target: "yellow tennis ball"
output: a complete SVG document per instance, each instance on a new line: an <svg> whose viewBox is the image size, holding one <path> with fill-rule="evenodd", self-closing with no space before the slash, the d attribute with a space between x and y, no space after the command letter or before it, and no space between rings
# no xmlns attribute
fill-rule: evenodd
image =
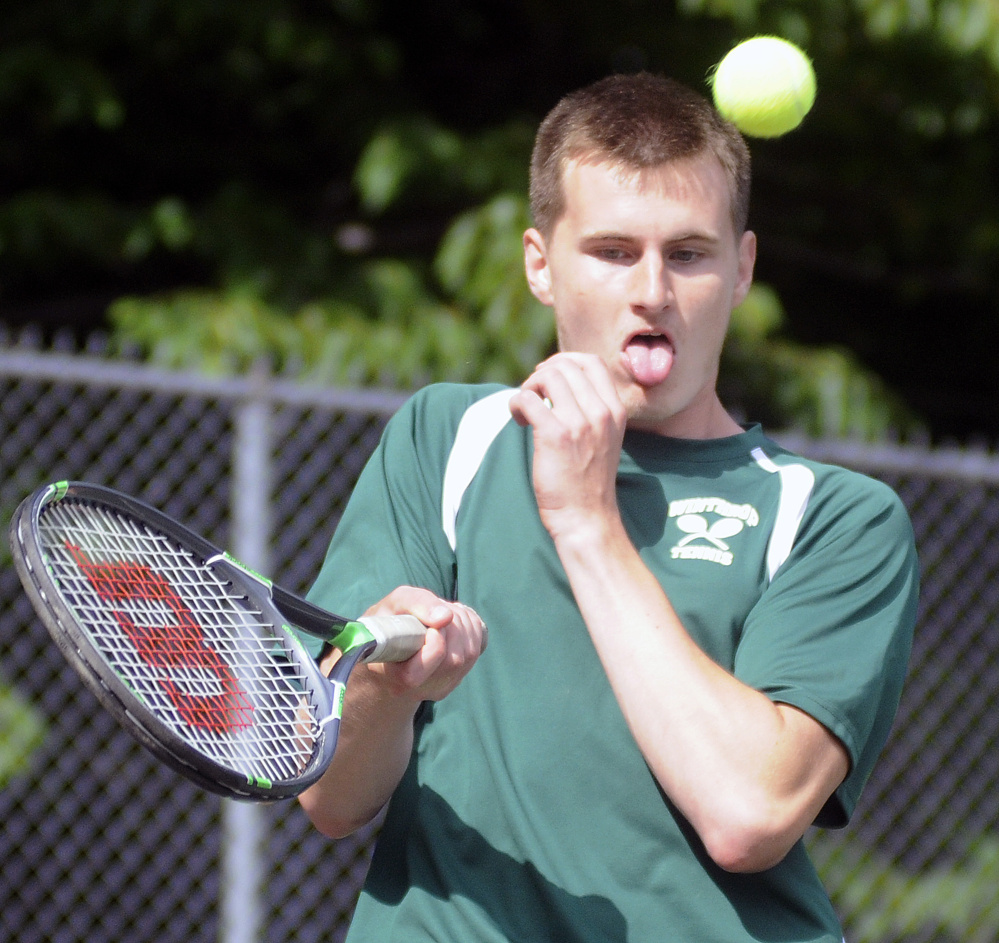
<svg viewBox="0 0 999 943"><path fill-rule="evenodd" d="M816 77L810 60L796 45L778 37L760 36L743 41L736 46L721 60L710 79L715 105L720 113L746 135L763 138L777 137L797 127L812 107L816 93Z"/></svg>

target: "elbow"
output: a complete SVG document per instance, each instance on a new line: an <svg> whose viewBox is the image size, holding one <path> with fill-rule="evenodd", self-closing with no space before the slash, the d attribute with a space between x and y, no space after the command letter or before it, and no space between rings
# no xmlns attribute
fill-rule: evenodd
<svg viewBox="0 0 999 943"><path fill-rule="evenodd" d="M725 871L733 873L753 873L768 870L781 862L805 831L776 811L743 809L736 813L720 817L698 831L707 853L713 862Z"/></svg>
<svg viewBox="0 0 999 943"><path fill-rule="evenodd" d="M377 815L380 810L376 809L367 814L356 815L344 815L329 807L317 790L313 788L301 794L298 798L299 804L314 827L327 838L334 839L345 838L371 822Z"/></svg>
<svg viewBox="0 0 999 943"><path fill-rule="evenodd" d="M790 850L790 846L775 846L771 841L753 836L726 836L725 840L705 845L711 859L723 870L733 873L753 873L765 871L779 864Z"/></svg>

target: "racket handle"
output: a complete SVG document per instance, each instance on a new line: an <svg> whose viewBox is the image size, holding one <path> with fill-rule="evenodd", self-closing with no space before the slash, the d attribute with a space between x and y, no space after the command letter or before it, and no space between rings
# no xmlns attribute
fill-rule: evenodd
<svg viewBox="0 0 999 943"><path fill-rule="evenodd" d="M366 662L397 662L406 660L422 648L427 630L423 623L413 615L391 615L389 616L368 616L358 619L375 638L378 646L362 660Z"/></svg>

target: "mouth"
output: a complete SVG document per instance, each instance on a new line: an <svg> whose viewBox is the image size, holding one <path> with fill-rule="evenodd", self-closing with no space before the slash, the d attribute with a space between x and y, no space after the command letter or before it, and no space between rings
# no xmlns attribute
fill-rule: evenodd
<svg viewBox="0 0 999 943"><path fill-rule="evenodd" d="M663 382L671 371L675 357L675 347L670 337L665 333L650 329L634 333L626 342L623 349L624 360L629 373L638 384L645 387L651 387Z"/></svg>

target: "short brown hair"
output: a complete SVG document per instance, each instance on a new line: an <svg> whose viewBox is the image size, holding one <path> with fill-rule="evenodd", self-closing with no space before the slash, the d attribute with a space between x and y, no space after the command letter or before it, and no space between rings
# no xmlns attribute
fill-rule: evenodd
<svg viewBox="0 0 999 943"><path fill-rule="evenodd" d="M535 226L547 239L564 211L563 173L567 163L584 155L629 169L641 171L710 152L718 158L729 182L732 218L737 237L747 228L751 172L749 148L737 129L721 117L705 98L670 78L644 73L611 75L564 97L542 121L536 136L530 171L530 204Z"/></svg>

